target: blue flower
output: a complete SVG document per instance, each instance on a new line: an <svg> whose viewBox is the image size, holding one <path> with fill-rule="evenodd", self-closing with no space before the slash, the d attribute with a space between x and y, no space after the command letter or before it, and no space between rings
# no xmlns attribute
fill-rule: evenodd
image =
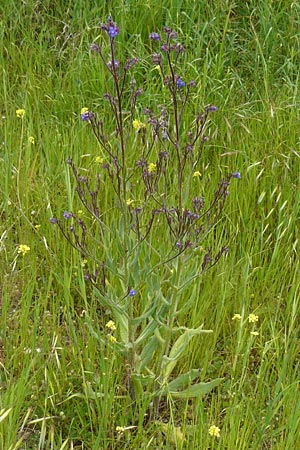
<svg viewBox="0 0 300 450"><path fill-rule="evenodd" d="M84 121L88 121L90 119L90 115L89 111L87 111L82 114L81 115L81 120Z"/></svg>
<svg viewBox="0 0 300 450"><path fill-rule="evenodd" d="M112 40L114 38L119 34L119 30L117 26L113 25L112 25L108 27L108 34Z"/></svg>
<svg viewBox="0 0 300 450"><path fill-rule="evenodd" d="M135 289L130 289L129 294L127 294L131 297L135 296L137 292L136 291Z"/></svg>
<svg viewBox="0 0 300 450"><path fill-rule="evenodd" d="M57 224L58 223L58 219L53 217L52 217L49 219L51 224Z"/></svg>
<svg viewBox="0 0 300 450"><path fill-rule="evenodd" d="M215 105L211 105L207 107L207 111L210 112L216 112L218 109Z"/></svg>
<svg viewBox="0 0 300 450"><path fill-rule="evenodd" d="M234 172L236 173L232 173L231 177L232 175L232 179L233 178L241 179L241 175L240 172Z"/></svg>
<svg viewBox="0 0 300 450"><path fill-rule="evenodd" d="M156 41L160 40L160 36L159 34L155 32L151 32L149 36L150 41L151 40L155 40Z"/></svg>
<svg viewBox="0 0 300 450"><path fill-rule="evenodd" d="M179 88L183 88L185 86L185 82L180 78L178 78L176 82L177 87Z"/></svg>
<svg viewBox="0 0 300 450"><path fill-rule="evenodd" d="M63 215L64 219L68 220L68 219L72 218L72 213L70 213L66 211L63 213Z"/></svg>

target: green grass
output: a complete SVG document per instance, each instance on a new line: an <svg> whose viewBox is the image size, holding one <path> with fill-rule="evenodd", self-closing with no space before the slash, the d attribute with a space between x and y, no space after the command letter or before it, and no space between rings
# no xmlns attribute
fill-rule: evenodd
<svg viewBox="0 0 300 450"><path fill-rule="evenodd" d="M0 142L0 246L1 300L0 333L0 446L3 450L26 449L220 449L224 450L295 449L300 438L299 425L299 240L300 167L299 134L299 35L300 9L296 2L170 1L121 1L112 9L109 2L55 1L30 1L18 3L12 0L2 6L0 39L2 72ZM111 345L104 345L100 337L106 334L105 325L111 318L109 309L101 306L89 283L84 281L80 257L49 222L49 217L60 216L66 210L83 209L74 192L75 183L66 165L67 157L83 168L92 167L100 151L97 143L79 116L81 107L89 106L105 116L109 128L113 128L108 107L102 98L109 86L98 59L87 50L90 43L100 39L99 23L111 13L122 29L118 40L131 56L147 56L138 67L137 79L145 90L138 107L139 115L149 103L155 105L161 101L160 77L151 70L148 34L167 25L175 28L186 47L184 71L187 79L196 79L195 110L210 103L218 105L219 111L211 117L210 136L201 161L202 178L198 188L207 197L211 196L220 178L238 169L243 177L231 185L224 218L211 239L214 248L229 244L229 255L182 292L180 303L184 307L177 318L178 325L195 328L202 324L214 333L196 336L190 341L187 353L176 368L176 375L201 367L201 382L224 377L223 382L208 395L188 401L166 397L159 420L147 422L148 404L142 401L137 410L128 395L122 367L124 362ZM201 255L188 260L184 275L192 274ZM219 438L210 437L208 430L213 423L221 429ZM24 257L16 251L21 243L31 249ZM102 201L109 206L112 193L106 188ZM120 289L119 281L112 276L110 290ZM20 108L27 110L23 120L17 118L15 111ZM259 316L257 324L248 323L249 313ZM117 242L111 242L111 252L117 254ZM162 239L158 235L152 244L157 246ZM241 320L232 320L233 314L241 314ZM117 426L125 427L123 434L116 431ZM34 136L35 144L28 143L29 136Z"/></svg>

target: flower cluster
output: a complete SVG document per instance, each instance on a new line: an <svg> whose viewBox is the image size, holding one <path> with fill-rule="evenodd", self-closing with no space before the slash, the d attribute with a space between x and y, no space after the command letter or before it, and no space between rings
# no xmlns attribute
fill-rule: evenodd
<svg viewBox="0 0 300 450"><path fill-rule="evenodd" d="M249 313L248 319L249 323L254 323L258 322L259 318L258 316L252 313L250 315Z"/></svg>
<svg viewBox="0 0 300 450"><path fill-rule="evenodd" d="M18 253L22 255L23 256L24 256L30 251L30 247L28 245L24 244L20 244L18 247Z"/></svg>
<svg viewBox="0 0 300 450"><path fill-rule="evenodd" d="M17 117L22 119L25 115L26 112L25 109L17 109L16 111L16 115Z"/></svg>
<svg viewBox="0 0 300 450"><path fill-rule="evenodd" d="M215 425L211 425L208 431L208 432L211 436L219 438L220 436L220 430L221 432L220 428Z"/></svg>
<svg viewBox="0 0 300 450"><path fill-rule="evenodd" d="M107 322L106 327L109 331L108 336L107 336L109 341L112 343L116 343L117 341L116 337L112 334L116 329L116 326L114 321L111 320Z"/></svg>
<svg viewBox="0 0 300 450"><path fill-rule="evenodd" d="M140 131L141 129L146 128L146 125L142 122L136 119L132 122L133 127L136 131Z"/></svg>
<svg viewBox="0 0 300 450"><path fill-rule="evenodd" d="M107 32L107 33L111 40L113 40L119 33L119 28L112 20L110 16L108 16L108 19L106 24L101 24L101 29Z"/></svg>
<svg viewBox="0 0 300 450"><path fill-rule="evenodd" d="M116 330L116 326L114 322L115 321L109 320L111 321L107 322L106 327L107 328L112 331L115 331Z"/></svg>

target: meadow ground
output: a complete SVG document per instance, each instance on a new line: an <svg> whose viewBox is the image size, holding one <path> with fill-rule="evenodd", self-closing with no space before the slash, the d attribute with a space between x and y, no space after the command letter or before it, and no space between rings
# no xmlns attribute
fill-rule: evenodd
<svg viewBox="0 0 300 450"><path fill-rule="evenodd" d="M8 0L1 5L1 54L0 203L1 343L0 366L0 448L4 450L29 449L203 449L226 450L299 449L300 428L299 367L299 184L300 164L299 127L300 7L298 2L246 1L122 0L113 3L104 1L27 1ZM185 50L178 67L183 80L196 80L191 106L182 125L182 134L193 113L212 103L219 109L209 116L208 139L197 167L198 176L189 179L192 191L206 200L212 198L220 180L238 170L242 179L231 180L229 194L217 223L197 248L187 248L179 274L177 257L162 265L161 254L166 254L170 233L154 220L151 237L129 251L131 237L124 213L131 200L124 197L129 184L120 185L122 204L113 203L113 182L100 184L100 205L110 224L110 231L100 233L75 191L76 182L66 161L71 157L81 174L92 176L102 168L103 150L80 115L82 107L89 107L103 119L112 139L116 139L111 105L102 98L111 87L111 78L104 70L99 56L89 50L90 43L108 43L99 26L110 13L121 29L115 39L118 59L140 58L134 69L136 82L144 91L133 110L137 120L144 121L143 108L154 108L165 101L167 89L150 59L156 43L148 41L150 32L160 32L165 24L177 31ZM92 255L84 256L73 248L50 218L62 218L64 211L72 212L89 226L91 238L95 238ZM223 245L230 248L214 267L197 276L208 247L212 247L214 256ZM124 124L131 130L127 148L132 148L129 165L143 152L141 135L129 122ZM212 390L204 395L193 395L194 383L220 380ZM96 260L103 261L107 271L102 277L103 289L85 275L102 267ZM188 388L174 395L171 382L189 373ZM169 198L176 199L178 184L168 183ZM176 166L168 165L168 177L176 179ZM150 359L143 348L150 349L149 342L156 345ZM202 323L211 333L196 332Z"/></svg>

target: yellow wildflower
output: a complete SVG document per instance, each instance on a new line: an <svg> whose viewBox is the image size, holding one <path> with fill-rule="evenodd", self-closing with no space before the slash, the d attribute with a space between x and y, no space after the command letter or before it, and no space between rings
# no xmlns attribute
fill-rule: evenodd
<svg viewBox="0 0 300 450"><path fill-rule="evenodd" d="M234 314L234 317L233 315L232 320L241 320L242 316L239 314Z"/></svg>
<svg viewBox="0 0 300 450"><path fill-rule="evenodd" d="M202 176L201 172L199 171L195 171L193 174L193 178L200 177Z"/></svg>
<svg viewBox="0 0 300 450"><path fill-rule="evenodd" d="M220 430L221 432L220 428L214 425L212 425L209 429L208 431L211 436L216 437L220 437Z"/></svg>
<svg viewBox="0 0 300 450"><path fill-rule="evenodd" d="M250 334L254 336L258 336L259 334L259 332L255 331L251 331Z"/></svg>
<svg viewBox="0 0 300 450"><path fill-rule="evenodd" d="M22 119L24 117L25 113L25 109L17 109L16 112L17 117Z"/></svg>
<svg viewBox="0 0 300 450"><path fill-rule="evenodd" d="M111 320L107 322L106 327L107 328L111 330L111 331L115 331L116 330L116 326L114 321Z"/></svg>
<svg viewBox="0 0 300 450"><path fill-rule="evenodd" d="M133 127L136 131L140 131L141 129L146 128L146 125L140 121L136 119L132 122Z"/></svg>
<svg viewBox="0 0 300 450"><path fill-rule="evenodd" d="M112 343L116 343L117 340L113 335L109 335L108 337L110 342Z"/></svg>
<svg viewBox="0 0 300 450"><path fill-rule="evenodd" d="M18 247L18 253L21 254L22 254L22 256L26 255L26 252L27 254L30 250L30 247L28 245L24 244L20 244Z"/></svg>
<svg viewBox="0 0 300 450"><path fill-rule="evenodd" d="M129 197L126 201L126 205L129 206L133 204L134 202L134 200L130 198Z"/></svg>
<svg viewBox="0 0 300 450"><path fill-rule="evenodd" d="M97 163L102 164L104 160L103 159L101 156L97 156L95 159L96 164Z"/></svg>
<svg viewBox="0 0 300 450"><path fill-rule="evenodd" d="M248 319L249 323L254 323L258 322L259 318L257 315L253 314L249 314Z"/></svg>
<svg viewBox="0 0 300 450"><path fill-rule="evenodd" d="M42 226L39 224L37 224L33 227L37 230Z"/></svg>
<svg viewBox="0 0 300 450"><path fill-rule="evenodd" d="M82 109L81 107L81 115L85 114L85 113L89 112L89 109L87 107L83 107Z"/></svg>
<svg viewBox="0 0 300 450"><path fill-rule="evenodd" d="M119 434L123 433L125 429L123 428L125 427L117 426L116 429L117 433Z"/></svg>
<svg viewBox="0 0 300 450"><path fill-rule="evenodd" d="M28 143L34 145L35 144L35 140L33 136L29 136L28 141Z"/></svg>
<svg viewBox="0 0 300 450"><path fill-rule="evenodd" d="M154 163L149 163L148 168L148 172L151 173L156 171L157 165Z"/></svg>

